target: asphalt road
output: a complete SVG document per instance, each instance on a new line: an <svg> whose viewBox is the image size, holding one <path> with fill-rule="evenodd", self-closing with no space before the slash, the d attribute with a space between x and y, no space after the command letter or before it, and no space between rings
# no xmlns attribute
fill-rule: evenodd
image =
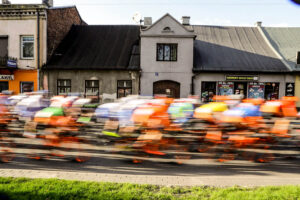
<svg viewBox="0 0 300 200"><path fill-rule="evenodd" d="M15 159L9 163L0 163L0 176L17 177L44 178L55 178L75 180L100 181L111 182L125 182L147 184L190 186L200 185L219 186L232 186L236 185L243 186L281 185L294 184L300 184L300 159L281 159L273 161L269 163L255 163L247 161L237 160L224 163L221 163L206 159L200 156L194 156L180 165L174 163L172 159L151 158L147 158L141 163L134 164L132 161L133 157L131 155L114 153L111 147L96 144L84 146L90 156L90 160L84 163L76 163L62 157L53 157L43 160L33 160L26 157L27 153L32 152L42 141L20 138L13 138L18 146L14 150L16 155Z"/></svg>

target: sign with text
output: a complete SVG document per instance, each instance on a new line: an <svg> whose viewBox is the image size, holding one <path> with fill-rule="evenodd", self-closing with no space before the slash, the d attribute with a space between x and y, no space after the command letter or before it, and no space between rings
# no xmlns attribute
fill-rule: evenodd
<svg viewBox="0 0 300 200"><path fill-rule="evenodd" d="M226 75L225 77L227 81L258 81L259 77L258 76L248 75Z"/></svg>
<svg viewBox="0 0 300 200"><path fill-rule="evenodd" d="M7 66L13 68L17 68L17 64L16 60L7 60Z"/></svg>
<svg viewBox="0 0 300 200"><path fill-rule="evenodd" d="M233 94L234 84L233 82L218 82L218 95L231 95Z"/></svg>
<svg viewBox="0 0 300 200"><path fill-rule="evenodd" d="M249 82L248 98L260 98L264 99L264 93L265 87L264 83L251 82L250 84Z"/></svg>
<svg viewBox="0 0 300 200"><path fill-rule="evenodd" d="M14 80L14 75L0 75L0 80Z"/></svg>

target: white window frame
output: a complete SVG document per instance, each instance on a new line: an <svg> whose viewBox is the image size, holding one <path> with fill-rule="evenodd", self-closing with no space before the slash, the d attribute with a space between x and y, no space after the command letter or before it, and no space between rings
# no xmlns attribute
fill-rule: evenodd
<svg viewBox="0 0 300 200"><path fill-rule="evenodd" d="M21 41L20 46L21 44L20 48L21 52L21 59L26 60L32 60L34 59L35 51L35 40L33 35L22 35L21 37ZM33 43L33 57L24 57L23 54L23 44L25 43ZM24 38L28 37L26 38L30 37L33 38L33 41L23 41L23 37Z"/></svg>

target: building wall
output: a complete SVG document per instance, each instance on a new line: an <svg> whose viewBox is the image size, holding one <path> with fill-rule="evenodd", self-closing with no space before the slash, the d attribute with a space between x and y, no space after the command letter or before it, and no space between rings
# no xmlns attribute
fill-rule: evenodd
<svg viewBox="0 0 300 200"><path fill-rule="evenodd" d="M165 16L165 17L156 23L148 30L142 31L141 36L141 67L142 71L141 78L141 95L153 95L153 82L161 80L168 80L175 81L180 83L180 97L186 97L190 94L190 90L193 64L193 49L194 43L193 33L188 31L181 25L169 16ZM173 43L178 44L177 55L177 61L157 61L157 43ZM162 30L166 27L170 27L171 32L165 32Z"/></svg>
<svg viewBox="0 0 300 200"><path fill-rule="evenodd" d="M38 90L39 81L38 76L39 67L46 63L47 57L47 32L46 9L45 5L41 5L37 4L33 5L18 5L12 4L10 5L0 5L0 36L8 36L8 56L10 57L17 58L17 70L12 70L10 74L14 75L14 80L9 81L9 90L12 90L17 95L20 91L20 82L34 82L34 90ZM34 36L34 59L21 59L21 36ZM38 20L39 22L39 34L38 31ZM38 46L38 38L39 40L39 49Z"/></svg>
<svg viewBox="0 0 300 200"><path fill-rule="evenodd" d="M78 25L86 24L82 20L76 8L77 7L68 7L66 8L59 8L49 9L47 10L48 26L47 32L48 38L48 47L47 54L48 60L50 57L63 39L69 31L71 27L73 24Z"/></svg>
<svg viewBox="0 0 300 200"><path fill-rule="evenodd" d="M138 94L139 90L139 76L137 71L123 71L107 70L103 71L99 70L50 70L48 71L43 71L44 85L45 89L47 89L55 95L57 94L57 79L71 79L71 93L76 92L84 94L85 90L85 80L99 80L100 98L102 102L108 102L117 99L117 80L132 80L132 94Z"/></svg>
<svg viewBox="0 0 300 200"><path fill-rule="evenodd" d="M38 88L37 81L33 81L36 80L37 80L37 70L16 70L14 74L14 80L10 81L9 82L9 90L14 92L14 94L19 94L20 92L20 86L21 82L34 82L34 90L35 92Z"/></svg>
<svg viewBox="0 0 300 200"><path fill-rule="evenodd" d="M18 68L23 69L36 69L37 67L37 18L31 19L21 19L23 18L17 19L13 18L13 19L0 19L0 36L8 36L8 56L13 57L18 59ZM34 36L35 41L34 42L34 59L26 60L21 58L21 36L25 36L30 35ZM40 31L41 35L40 36L40 62L45 64L46 60L46 19L41 19L40 24Z"/></svg>
<svg viewBox="0 0 300 200"><path fill-rule="evenodd" d="M278 82L279 84L279 98L280 98L285 95L286 83L295 83L295 77L294 75L284 74L255 74L259 76L259 78L258 82ZM225 81L225 75L231 75L228 73L229 74L217 73L201 73L197 75L196 75L194 83L195 89L195 94L197 95L201 95L201 82L204 81ZM239 74L237 75L241 75L243 74ZM244 75L248 75L250 74L246 74Z"/></svg>

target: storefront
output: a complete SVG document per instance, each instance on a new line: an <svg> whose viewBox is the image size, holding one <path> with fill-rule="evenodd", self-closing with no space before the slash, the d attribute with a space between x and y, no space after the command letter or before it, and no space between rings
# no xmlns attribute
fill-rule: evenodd
<svg viewBox="0 0 300 200"><path fill-rule="evenodd" d="M246 98L263 98L267 100L273 100L281 98L283 96L294 96L294 76L286 74L278 75L280 74L270 75L272 74L250 75L234 75L206 73L198 74L196 81L196 88L199 88L199 84L201 89L200 95L203 102L207 102L212 101L212 97L215 95L242 95Z"/></svg>
<svg viewBox="0 0 300 200"><path fill-rule="evenodd" d="M16 70L12 71L6 70L1 70L0 73L0 92L5 91L3 90L8 90L13 92L13 94L17 94L27 92L37 91L37 76L38 78L37 70Z"/></svg>

